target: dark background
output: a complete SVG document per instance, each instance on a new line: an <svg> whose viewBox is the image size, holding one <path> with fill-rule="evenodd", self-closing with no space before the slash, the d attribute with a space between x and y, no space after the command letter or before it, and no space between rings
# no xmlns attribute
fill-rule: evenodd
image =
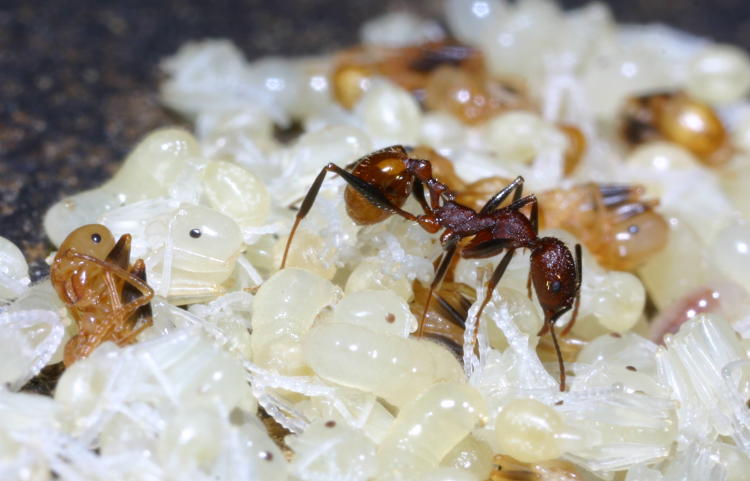
<svg viewBox="0 0 750 481"><path fill-rule="evenodd" d="M159 59L171 54L185 41L210 37L231 38L250 58L267 54L297 55L328 51L357 42L358 26L372 16L394 9L406 9L438 17L442 1L353 0L349 2L326 0L169 1L105 2L62 0L55 2L0 2L0 234L18 244L31 262L32 276L37 279L48 272L43 260L51 248L44 238L41 222L44 211L62 196L95 186L112 175L123 156L144 133L156 127L180 122L159 106L157 96ZM674 1L638 0L608 2L620 22L662 22L700 35L750 48L750 2L746 0L682 0ZM562 1L566 7L582 6L586 1Z"/></svg>

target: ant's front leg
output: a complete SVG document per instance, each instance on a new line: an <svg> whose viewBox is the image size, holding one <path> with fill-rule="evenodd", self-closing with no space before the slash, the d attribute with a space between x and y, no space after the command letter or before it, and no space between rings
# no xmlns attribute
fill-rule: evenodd
<svg viewBox="0 0 750 481"><path fill-rule="evenodd" d="M408 220L417 221L417 217L410 213L405 211L393 204L378 188L335 164L330 163L322 168L305 197L296 216L295 220L285 247L280 268L284 268L292 241L295 233L300 223L308 213L312 206L318 194L327 173L332 172L339 175L344 180L354 189L373 205L385 211L395 214L400 215Z"/></svg>

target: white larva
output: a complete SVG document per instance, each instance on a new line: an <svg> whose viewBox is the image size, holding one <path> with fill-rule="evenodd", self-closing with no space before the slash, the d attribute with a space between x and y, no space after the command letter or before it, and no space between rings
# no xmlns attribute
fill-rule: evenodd
<svg viewBox="0 0 750 481"><path fill-rule="evenodd" d="M397 406L402 406L412 400L430 386L438 382L464 380L463 370L457 359L445 348L430 341L398 337L394 335L374 331L364 327L343 323L330 323L314 327L305 338L303 346L304 360L319 376L328 381L374 393Z"/></svg>
<svg viewBox="0 0 750 481"><path fill-rule="evenodd" d="M392 334L402 337L406 337L417 328L417 322L415 317L411 312L407 303L392 291L384 290L364 290L345 295L333 310L333 321L347 323L362 326L380 332Z"/></svg>
<svg viewBox="0 0 750 481"><path fill-rule="evenodd" d="M277 369L280 373L291 374L304 370L305 364L302 358L301 341L322 308L335 302L340 295L340 290L332 283L307 270L295 268L287 268L276 273L261 286L254 300L252 322L253 333L251 340L254 361L262 366Z"/></svg>
<svg viewBox="0 0 750 481"><path fill-rule="evenodd" d="M80 226L94 222L107 211L123 205L147 199L168 195L170 188L187 168L191 159L200 157L200 148L193 135L182 129L167 128L155 131L145 137L125 159L122 166L115 176L101 187L80 193L60 201L52 206L45 215L44 224L45 231L54 244L59 245L71 231Z"/></svg>
<svg viewBox="0 0 750 481"><path fill-rule="evenodd" d="M466 384L450 382L434 385L420 396L402 408L385 439L380 445L378 453L381 469L377 479L381 481L408 479L416 479L436 468L447 453L475 428L485 421L487 414L487 408L484 400L477 390Z"/></svg>

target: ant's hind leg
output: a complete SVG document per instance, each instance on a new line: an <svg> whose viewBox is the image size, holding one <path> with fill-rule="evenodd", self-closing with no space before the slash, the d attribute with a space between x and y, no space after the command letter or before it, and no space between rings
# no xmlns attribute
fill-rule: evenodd
<svg viewBox="0 0 750 481"><path fill-rule="evenodd" d="M458 243L458 238L450 240L446 247L445 251L436 271L435 276L430 286L425 302L424 309L418 323L418 328L416 333L416 337L420 338L422 335L424 323L432 298L433 294L440 286L456 252Z"/></svg>
<svg viewBox="0 0 750 481"><path fill-rule="evenodd" d="M516 179L488 200L481 210L479 214L485 214L494 210L513 192L513 197L512 201L515 202L521 198L523 188L524 178L519 175Z"/></svg>
<svg viewBox="0 0 750 481"><path fill-rule="evenodd" d="M573 327L578 315L580 304L580 293L582 282L582 249L580 244L576 244L575 248L576 264L576 282L575 289L576 293L574 306L572 316L569 323L565 327L561 333L561 337L567 335Z"/></svg>
<svg viewBox="0 0 750 481"><path fill-rule="evenodd" d="M378 188L340 167L329 162L319 173L305 197L296 216L293 226L286 244L280 268L284 268L293 237L302 219L307 215L313 204L318 194L327 173L332 172L337 174L341 177L354 189L372 204L381 209L388 212L399 215L409 220L417 221L417 217L405 211L394 205L390 201Z"/></svg>

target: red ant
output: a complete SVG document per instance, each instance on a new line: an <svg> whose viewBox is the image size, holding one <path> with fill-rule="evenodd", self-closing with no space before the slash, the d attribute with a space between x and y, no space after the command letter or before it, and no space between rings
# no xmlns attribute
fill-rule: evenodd
<svg viewBox="0 0 750 481"><path fill-rule="evenodd" d="M345 197L347 212L354 221L362 225L375 224L394 214L417 223L428 232L435 233L442 229L441 242L444 252L437 264L435 276L430 288L416 336L421 337L424 320L433 293L440 285L455 255L465 258L487 258L506 251L487 284L487 293L476 316L478 320L494 289L499 282L517 249L526 248L531 250L528 289L530 297L532 282L546 320L538 336L550 331L556 351L560 370L560 390L565 390L565 370L553 323L576 304L571 321L565 328L562 335L566 334L573 325L578 310L582 275L581 246L575 245L575 259L571 252L559 239L551 237L538 238L538 205L535 195L521 197L524 179L520 176L489 199L479 212L455 202L455 193L432 176L432 167L429 161L410 158L404 146L391 146L366 155L346 168L329 163L321 170L301 204L287 242L281 266L284 267L294 234L301 221L308 213L328 172L338 173L347 183ZM415 215L401 209L411 193L426 213ZM520 210L528 205L531 209L530 217L525 216ZM512 202L504 207L499 207L512 194ZM459 240L472 237L466 245L459 246ZM424 187L429 191L429 204L425 196Z"/></svg>

